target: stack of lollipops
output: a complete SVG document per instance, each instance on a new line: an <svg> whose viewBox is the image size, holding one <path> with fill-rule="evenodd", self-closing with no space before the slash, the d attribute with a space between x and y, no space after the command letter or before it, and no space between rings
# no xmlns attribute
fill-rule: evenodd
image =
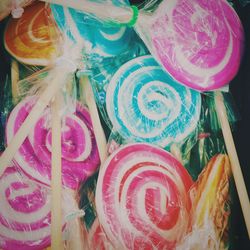
<svg viewBox="0 0 250 250"><path fill-rule="evenodd" d="M157 8L139 9L125 1L46 0L46 4L38 1L25 8L23 15L19 19L9 18L4 35L4 46L12 58L12 90L13 104L6 118L5 131L5 149L0 158L1 213L0 229L0 249L43 249L51 245L52 249L215 249L226 249L230 243L228 236L230 214L228 210L230 195L230 178L234 177L248 231L250 232L250 205L232 137L222 94L239 69L244 39L241 23L233 9L225 0L209 1L187 0L162 1ZM204 128L212 120L203 104L205 99L214 99L214 106L224 138L215 132L215 140ZM22 79L16 79L21 65L40 66L34 74ZM207 156L200 166L190 165L193 157L201 158L201 154ZM207 141L215 145L218 140L222 141L221 146L208 150L205 145ZM79 224L79 216L83 223ZM194 149L199 144L199 150Z"/></svg>

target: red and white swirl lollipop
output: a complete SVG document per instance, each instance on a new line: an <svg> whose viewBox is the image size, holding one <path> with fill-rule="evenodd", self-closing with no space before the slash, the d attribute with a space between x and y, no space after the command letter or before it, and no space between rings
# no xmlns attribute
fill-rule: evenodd
<svg viewBox="0 0 250 250"><path fill-rule="evenodd" d="M71 189L76 189L79 183L94 173L99 165L99 158L95 138L92 129L92 125L88 111L80 103L76 103L76 109L74 113L66 114L62 117L62 132L61 136L62 140L62 182L65 187L69 187ZM29 135L19 149L14 158L14 160L26 174L42 183L49 185L51 177L51 135L50 112L48 107L30 132ZM16 106L11 112L7 122L6 129L7 144L9 143L27 116L37 100L37 97L27 97Z"/></svg>
<svg viewBox="0 0 250 250"><path fill-rule="evenodd" d="M50 210L50 192L46 187L42 187L24 177L13 167L8 167L0 179L0 248L7 250L14 250L12 249L24 250L35 249L33 250L43 249L50 245L50 225L51 221Z"/></svg>
<svg viewBox="0 0 250 250"><path fill-rule="evenodd" d="M188 195L188 191L193 183L191 178L187 171L171 154L164 150L146 143L135 143L122 147L113 153L104 164L100 171L97 184L96 195L96 205L98 218L108 237L114 245L116 249L174 249L177 242L181 240L188 230L190 225L189 213L191 208L190 199Z"/></svg>

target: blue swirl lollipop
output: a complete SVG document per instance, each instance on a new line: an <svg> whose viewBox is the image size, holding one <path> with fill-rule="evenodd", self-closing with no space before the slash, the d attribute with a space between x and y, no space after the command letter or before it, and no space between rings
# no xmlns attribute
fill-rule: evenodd
<svg viewBox="0 0 250 250"><path fill-rule="evenodd" d="M94 18L87 14L75 9L69 8L54 4L50 5L55 20L60 29L64 31L70 39L76 42L84 40L84 44L86 53L92 57L112 57L120 54L127 50L133 37L135 33L132 28L122 27L113 27L105 25L104 23ZM116 1L118 0L113 0L114 5L123 5L127 2Z"/></svg>
<svg viewBox="0 0 250 250"><path fill-rule="evenodd" d="M199 93L184 86L179 84L162 69L152 56L148 55L135 58L122 65L113 76L107 89L106 98L106 107L109 118L113 126L113 130L118 132L122 137L128 141L142 142L146 142L158 145L162 147L170 146L173 142L177 143L182 141L195 130L199 119L201 107L201 97Z"/></svg>

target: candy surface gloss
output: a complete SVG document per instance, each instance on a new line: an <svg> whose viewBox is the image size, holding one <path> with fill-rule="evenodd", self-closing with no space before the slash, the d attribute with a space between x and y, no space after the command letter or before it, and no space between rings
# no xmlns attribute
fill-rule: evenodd
<svg viewBox="0 0 250 250"><path fill-rule="evenodd" d="M193 183L191 177L183 166L168 152L160 148L144 143L136 143L134 144L129 144L120 148L111 155L100 170L97 184L96 195L96 205L98 218L104 230L116 249L174 249L177 242L182 239L189 227L189 216L191 205L189 197L187 192Z"/></svg>

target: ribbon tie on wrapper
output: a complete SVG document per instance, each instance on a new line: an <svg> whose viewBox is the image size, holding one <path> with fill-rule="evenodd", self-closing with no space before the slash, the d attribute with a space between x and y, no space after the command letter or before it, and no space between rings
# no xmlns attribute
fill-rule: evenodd
<svg viewBox="0 0 250 250"><path fill-rule="evenodd" d="M19 0L12 0L12 9L11 13L13 18L20 18L22 15L24 11L24 10L21 6L21 1Z"/></svg>

